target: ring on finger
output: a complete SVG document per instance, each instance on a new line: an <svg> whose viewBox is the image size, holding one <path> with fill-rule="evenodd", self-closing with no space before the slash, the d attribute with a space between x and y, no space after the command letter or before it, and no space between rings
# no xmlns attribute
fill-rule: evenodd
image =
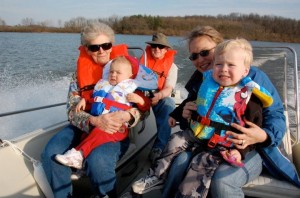
<svg viewBox="0 0 300 198"><path fill-rule="evenodd" d="M240 145L243 146L245 142L245 140L243 139Z"/></svg>

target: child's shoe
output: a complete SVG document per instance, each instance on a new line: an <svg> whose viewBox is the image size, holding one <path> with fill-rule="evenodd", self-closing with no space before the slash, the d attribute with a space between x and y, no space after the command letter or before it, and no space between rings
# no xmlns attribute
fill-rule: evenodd
<svg viewBox="0 0 300 198"><path fill-rule="evenodd" d="M132 184L132 188L133 192L139 194L143 194L151 191L155 189L162 189L164 182L164 180L159 178L155 176L146 176L145 178L141 178L141 179L137 181Z"/></svg>
<svg viewBox="0 0 300 198"><path fill-rule="evenodd" d="M72 149L68 151L64 154L63 155L59 154L56 155L55 158L57 161L66 166L73 167L77 169L81 169L82 167L83 160L83 156L81 152L76 150L73 147Z"/></svg>

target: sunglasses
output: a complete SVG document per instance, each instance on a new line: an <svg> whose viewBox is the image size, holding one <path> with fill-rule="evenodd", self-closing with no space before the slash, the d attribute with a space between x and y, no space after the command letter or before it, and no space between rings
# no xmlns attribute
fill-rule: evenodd
<svg viewBox="0 0 300 198"><path fill-rule="evenodd" d="M101 47L103 50L108 50L112 48L112 43L102 43L104 44L94 45L89 45L87 46L88 50L92 52L96 52L100 50Z"/></svg>
<svg viewBox="0 0 300 198"><path fill-rule="evenodd" d="M166 46L158 44L152 44L150 45L152 49L153 47L154 49L157 48L162 49L166 47Z"/></svg>
<svg viewBox="0 0 300 198"><path fill-rule="evenodd" d="M199 57L199 56L204 57L208 56L211 50L215 48L214 46L214 48L207 50L203 50L198 53L192 53L189 57L190 60L193 61L197 60Z"/></svg>

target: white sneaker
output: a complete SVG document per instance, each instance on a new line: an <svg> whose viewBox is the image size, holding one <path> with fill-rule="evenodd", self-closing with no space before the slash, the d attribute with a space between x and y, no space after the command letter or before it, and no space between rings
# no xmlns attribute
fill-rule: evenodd
<svg viewBox="0 0 300 198"><path fill-rule="evenodd" d="M77 169L81 169L82 167L83 157L80 151L78 151L73 148L70 150L69 150L64 154L63 155L59 154L56 155L55 158L57 161L66 166L73 167Z"/></svg>
<svg viewBox="0 0 300 198"><path fill-rule="evenodd" d="M162 189L164 182L164 180L157 178L159 177L153 176L146 176L145 178L141 178L141 179L137 181L132 184L132 188L133 192L134 192L138 194L143 194L151 191L155 189Z"/></svg>

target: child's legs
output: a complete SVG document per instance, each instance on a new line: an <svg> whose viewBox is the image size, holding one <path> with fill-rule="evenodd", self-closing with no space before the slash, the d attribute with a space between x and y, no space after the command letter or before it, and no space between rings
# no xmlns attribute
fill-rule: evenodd
<svg viewBox="0 0 300 198"><path fill-rule="evenodd" d="M98 147L98 146L108 142L115 142L124 140L128 135L128 129L126 129L124 133L117 132L113 134L110 134L103 131L98 128L96 128L91 131L91 132L75 149L82 152L82 153L85 159L86 158L94 148Z"/></svg>
<svg viewBox="0 0 300 198"><path fill-rule="evenodd" d="M201 152L194 157L191 163L187 173L184 179L180 185L179 188L179 193L182 195L193 195L197 194L198 196L196 197L206 197L210 187L211 179L216 169L222 161L222 159L219 155L217 156L205 151Z"/></svg>
<svg viewBox="0 0 300 198"><path fill-rule="evenodd" d="M174 158L178 155L183 151L188 150L186 149L193 145L189 144L193 138L194 137L190 137L190 134L188 130L183 130L185 131L180 131L175 133L171 135L169 140L162 153L157 159L155 164L154 175L158 176L159 178L162 174L166 173L165 172L169 167Z"/></svg>

